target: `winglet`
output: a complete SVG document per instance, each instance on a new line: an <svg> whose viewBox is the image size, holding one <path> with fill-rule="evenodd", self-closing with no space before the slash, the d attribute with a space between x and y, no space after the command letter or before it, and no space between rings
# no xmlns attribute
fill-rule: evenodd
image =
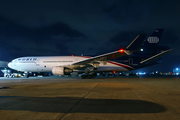
<svg viewBox="0 0 180 120"><path fill-rule="evenodd" d="M146 37L146 34L142 34L138 35L127 47L126 50L138 50L142 44Z"/></svg>

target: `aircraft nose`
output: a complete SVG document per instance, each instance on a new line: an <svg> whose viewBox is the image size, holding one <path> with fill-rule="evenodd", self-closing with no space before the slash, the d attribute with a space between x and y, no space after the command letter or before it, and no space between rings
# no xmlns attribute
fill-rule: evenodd
<svg viewBox="0 0 180 120"><path fill-rule="evenodd" d="M8 63L8 67L11 68L12 68L12 63L10 63L12 62Z"/></svg>

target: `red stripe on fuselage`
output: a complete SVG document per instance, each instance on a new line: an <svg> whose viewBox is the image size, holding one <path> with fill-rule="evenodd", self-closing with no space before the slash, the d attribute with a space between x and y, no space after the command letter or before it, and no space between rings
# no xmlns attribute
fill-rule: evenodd
<svg viewBox="0 0 180 120"><path fill-rule="evenodd" d="M121 67L123 67L129 70L134 70L132 67L122 64L110 61L106 61L109 63L120 66Z"/></svg>

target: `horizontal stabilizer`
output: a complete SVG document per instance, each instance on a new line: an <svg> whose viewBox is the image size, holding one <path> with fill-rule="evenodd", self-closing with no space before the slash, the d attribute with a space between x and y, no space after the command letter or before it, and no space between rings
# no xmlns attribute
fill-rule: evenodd
<svg viewBox="0 0 180 120"><path fill-rule="evenodd" d="M167 53L173 50L174 49L168 49L170 50L166 50L162 52L151 57L140 62L141 63L151 62L152 61L157 59L161 57Z"/></svg>
<svg viewBox="0 0 180 120"><path fill-rule="evenodd" d="M126 49L127 50L136 50L140 49L140 47L144 41L146 37L146 34L141 34L139 35L130 43Z"/></svg>

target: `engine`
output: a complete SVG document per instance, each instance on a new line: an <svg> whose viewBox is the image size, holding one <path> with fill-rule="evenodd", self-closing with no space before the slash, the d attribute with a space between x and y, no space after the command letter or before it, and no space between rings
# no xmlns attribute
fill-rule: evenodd
<svg viewBox="0 0 180 120"><path fill-rule="evenodd" d="M73 70L65 67L61 67L57 66L52 69L52 73L55 75L70 75L71 72L72 74Z"/></svg>

